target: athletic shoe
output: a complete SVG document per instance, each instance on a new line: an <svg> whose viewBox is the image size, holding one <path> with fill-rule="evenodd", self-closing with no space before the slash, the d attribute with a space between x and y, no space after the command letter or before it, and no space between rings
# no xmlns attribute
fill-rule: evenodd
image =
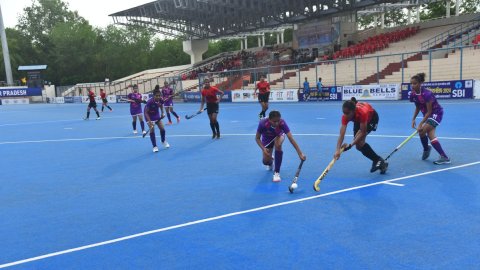
<svg viewBox="0 0 480 270"><path fill-rule="evenodd" d="M372 162L372 166L370 172L372 173L376 171L382 167L383 165L384 167L385 161L381 158L379 158L376 162Z"/></svg>
<svg viewBox="0 0 480 270"><path fill-rule="evenodd" d="M137 134L138 133L137 130L133 130L133 134Z"/></svg>
<svg viewBox="0 0 480 270"><path fill-rule="evenodd" d="M437 160L433 162L434 164L439 165L446 164L450 164L451 162L451 161L448 157L440 156L441 157Z"/></svg>
<svg viewBox="0 0 480 270"><path fill-rule="evenodd" d="M96 120L101 120L101 118L99 117L97 117Z"/></svg>
<svg viewBox="0 0 480 270"><path fill-rule="evenodd" d="M113 112L113 109L110 109L110 112Z"/></svg>
<svg viewBox="0 0 480 270"><path fill-rule="evenodd" d="M173 124L170 120L167 124L168 125L172 125Z"/></svg>
<svg viewBox="0 0 480 270"><path fill-rule="evenodd" d="M219 139L220 139L220 133L217 133L216 138Z"/></svg>
<svg viewBox="0 0 480 270"><path fill-rule="evenodd" d="M422 160L424 160L428 159L429 155L430 157L431 149L432 148L429 144L428 146L428 150L424 151L423 152L422 156Z"/></svg>
<svg viewBox="0 0 480 270"><path fill-rule="evenodd" d="M85 117L86 118L82 118L85 120L89 120L89 118Z"/></svg>
<svg viewBox="0 0 480 270"><path fill-rule="evenodd" d="M281 180L279 172L274 172L273 179L272 181L275 182L280 182Z"/></svg>
<svg viewBox="0 0 480 270"><path fill-rule="evenodd" d="M180 123L180 117L175 118L177 119L177 124Z"/></svg>
<svg viewBox="0 0 480 270"><path fill-rule="evenodd" d="M147 133L144 129L142 132L142 135L145 135Z"/></svg>
<svg viewBox="0 0 480 270"><path fill-rule="evenodd" d="M218 134L214 133L213 132L212 139L214 139L218 136L216 135Z"/></svg>
<svg viewBox="0 0 480 270"><path fill-rule="evenodd" d="M382 160L382 164L380 166L380 174L385 174L387 170L389 164L387 163L389 162L383 161Z"/></svg>
<svg viewBox="0 0 480 270"><path fill-rule="evenodd" d="M169 148L170 146L168 142L166 141L165 141L162 143L165 148Z"/></svg>
<svg viewBox="0 0 480 270"><path fill-rule="evenodd" d="M271 165L265 165L266 170L268 171L272 171L273 170L273 166Z"/></svg>
<svg viewBox="0 0 480 270"><path fill-rule="evenodd" d="M154 147L153 148L153 152L155 153L159 151L158 147L156 146Z"/></svg>

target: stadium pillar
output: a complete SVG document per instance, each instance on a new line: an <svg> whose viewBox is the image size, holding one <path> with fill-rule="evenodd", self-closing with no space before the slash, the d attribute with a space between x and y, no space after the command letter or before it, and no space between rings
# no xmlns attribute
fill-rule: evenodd
<svg viewBox="0 0 480 270"><path fill-rule="evenodd" d="M446 17L449 18L450 18L450 0L446 0Z"/></svg>
<svg viewBox="0 0 480 270"><path fill-rule="evenodd" d="M383 11L381 14L381 29L384 29L385 25L385 14Z"/></svg>
<svg viewBox="0 0 480 270"><path fill-rule="evenodd" d="M281 35L281 42L283 45L284 41L284 30L282 30Z"/></svg>
<svg viewBox="0 0 480 270"><path fill-rule="evenodd" d="M261 37L259 36L257 37L258 41L258 47L262 47L261 41Z"/></svg>
<svg viewBox="0 0 480 270"><path fill-rule="evenodd" d="M188 41L183 41L183 51L191 56L191 63L192 65L203 60L203 53L205 53L208 49L208 40L186 40Z"/></svg>
<svg viewBox="0 0 480 270"><path fill-rule="evenodd" d="M248 49L248 37L245 37L244 41L245 43L245 49Z"/></svg>
<svg viewBox="0 0 480 270"><path fill-rule="evenodd" d="M459 16L459 11L460 1L458 0L456 0L456 7L454 8L456 8L455 12L455 16Z"/></svg>
<svg viewBox="0 0 480 270"><path fill-rule="evenodd" d="M1 5L0 8L0 30L1 40L3 52L5 68L7 83L9 85L13 85L13 79L11 67L10 58L7 40L6 34L3 21L3 18L1 10Z"/></svg>
<svg viewBox="0 0 480 270"><path fill-rule="evenodd" d="M263 46L267 45L265 43L265 34L263 34L262 37L262 42Z"/></svg>
<svg viewBox="0 0 480 270"><path fill-rule="evenodd" d="M277 43L277 45L280 44L280 37L279 33L276 33L277 41L276 45Z"/></svg>
<svg viewBox="0 0 480 270"><path fill-rule="evenodd" d="M420 5L418 5L416 11L416 23L420 23Z"/></svg>
<svg viewBox="0 0 480 270"><path fill-rule="evenodd" d="M411 10L412 9L408 8L407 19L407 24L412 24L411 19Z"/></svg>

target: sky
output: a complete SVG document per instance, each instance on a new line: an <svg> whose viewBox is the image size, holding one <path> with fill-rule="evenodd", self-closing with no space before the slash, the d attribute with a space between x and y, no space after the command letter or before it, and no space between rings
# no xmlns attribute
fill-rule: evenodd
<svg viewBox="0 0 480 270"><path fill-rule="evenodd" d="M107 15L137 6L154 1L152 0L63 0L63 2L68 3L70 11L78 11L79 15L83 17L89 21L91 25L99 27L104 27L113 22L112 18ZM26 7L31 6L32 0L0 0L0 4L3 16L4 25L8 28L13 28L17 23L19 14L23 13L23 9Z"/></svg>

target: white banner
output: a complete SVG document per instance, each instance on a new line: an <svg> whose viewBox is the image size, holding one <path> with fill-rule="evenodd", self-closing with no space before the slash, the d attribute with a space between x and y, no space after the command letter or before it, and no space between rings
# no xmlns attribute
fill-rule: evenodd
<svg viewBox="0 0 480 270"><path fill-rule="evenodd" d="M474 80L474 86L473 93L474 99L480 99L480 80Z"/></svg>
<svg viewBox="0 0 480 270"><path fill-rule="evenodd" d="M343 86L342 93L342 100L350 100L353 96L358 100L397 100L401 98L400 84L381 84L379 85L351 85Z"/></svg>
<svg viewBox="0 0 480 270"><path fill-rule="evenodd" d="M61 104L65 103L64 97L55 97L51 99L53 100L53 103Z"/></svg>
<svg viewBox="0 0 480 270"><path fill-rule="evenodd" d="M107 97L107 101L110 103L117 103L117 99L115 95L108 95Z"/></svg>
<svg viewBox="0 0 480 270"><path fill-rule="evenodd" d="M16 99L2 99L1 102L2 105L20 105L29 104L29 99L27 98L20 98Z"/></svg>
<svg viewBox="0 0 480 270"><path fill-rule="evenodd" d="M284 89L280 90L270 90L270 97L269 102L298 102L298 96L297 91L299 90L293 89ZM256 95L254 95L254 90L232 90L232 102L258 102L258 90Z"/></svg>

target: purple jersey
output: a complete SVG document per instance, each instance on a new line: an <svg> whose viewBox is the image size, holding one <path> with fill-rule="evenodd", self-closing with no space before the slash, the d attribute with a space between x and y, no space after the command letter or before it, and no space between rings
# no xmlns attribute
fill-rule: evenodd
<svg viewBox="0 0 480 270"><path fill-rule="evenodd" d="M154 98L150 98L147 102L144 109L144 114L147 115L147 113L151 121L156 121L160 120L160 114L159 109L162 104L162 101L157 101L156 102ZM146 119L148 118L146 117L145 117Z"/></svg>
<svg viewBox="0 0 480 270"><path fill-rule="evenodd" d="M287 134L291 131L290 130L286 122L282 119L280 121L278 126L277 127L273 127L268 119L269 118L267 118L260 121L257 130L257 132L261 134L261 138L263 146L266 146L272 142L276 136L279 136L283 134Z"/></svg>
<svg viewBox="0 0 480 270"><path fill-rule="evenodd" d="M128 99L136 101L137 102L130 102L130 111L131 115L135 115L142 114L142 106L141 108L142 95L139 93L129 93L127 97Z"/></svg>
<svg viewBox="0 0 480 270"><path fill-rule="evenodd" d="M174 90L169 87L163 87L162 90L162 95L165 102L164 101L164 106L169 106L167 107L173 106L173 99L171 98L174 94Z"/></svg>
<svg viewBox="0 0 480 270"><path fill-rule="evenodd" d="M439 123L440 123L443 115L443 108L441 107L433 93L429 90L427 88L421 87L421 91L418 95L415 91L412 90L410 94L410 102L414 102L417 107L422 113L424 116L427 112L427 104L428 102L432 102L432 114L430 117L437 121Z"/></svg>

